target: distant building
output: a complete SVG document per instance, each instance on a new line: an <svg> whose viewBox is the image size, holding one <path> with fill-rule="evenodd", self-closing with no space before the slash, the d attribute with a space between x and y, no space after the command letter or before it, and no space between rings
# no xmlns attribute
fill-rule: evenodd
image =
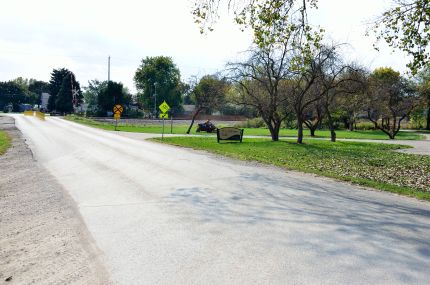
<svg viewBox="0 0 430 285"><path fill-rule="evenodd" d="M42 93L41 96L41 104L40 109L45 110L49 109L48 108L48 103L50 95L49 93Z"/></svg>
<svg viewBox="0 0 430 285"><path fill-rule="evenodd" d="M186 114L191 114L193 113L195 109L195 105L183 105L183 111L184 109L183 113Z"/></svg>

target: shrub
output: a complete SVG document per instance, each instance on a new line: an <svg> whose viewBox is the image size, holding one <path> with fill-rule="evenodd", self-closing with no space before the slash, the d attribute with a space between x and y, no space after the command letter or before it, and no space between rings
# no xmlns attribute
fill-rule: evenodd
<svg viewBox="0 0 430 285"><path fill-rule="evenodd" d="M235 127L242 128L263 128L267 126L262 118L252 118L254 119L249 119L243 122L242 122L235 124Z"/></svg>
<svg viewBox="0 0 430 285"><path fill-rule="evenodd" d="M370 122L358 122L357 124L356 122L355 129L358 130L373 130L374 128L374 124Z"/></svg>

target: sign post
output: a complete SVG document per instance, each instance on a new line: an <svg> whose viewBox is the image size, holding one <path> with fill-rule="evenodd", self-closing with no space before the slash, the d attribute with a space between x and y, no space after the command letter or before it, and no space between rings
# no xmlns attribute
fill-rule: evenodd
<svg viewBox="0 0 430 285"><path fill-rule="evenodd" d="M120 105L118 104L113 107L113 108L115 123L115 131L117 131L118 121L120 118L123 111L123 107Z"/></svg>
<svg viewBox="0 0 430 285"><path fill-rule="evenodd" d="M166 113L170 110L170 106L165 102L167 101L163 101L162 105L161 103L159 107L159 108L162 113L159 114L159 116L162 120L162 141L164 138L164 125L165 127L164 120L167 119L168 119L168 113Z"/></svg>

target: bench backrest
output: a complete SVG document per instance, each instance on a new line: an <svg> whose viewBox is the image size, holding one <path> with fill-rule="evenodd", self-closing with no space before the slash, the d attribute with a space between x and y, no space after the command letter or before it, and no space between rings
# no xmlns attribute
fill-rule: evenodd
<svg viewBox="0 0 430 285"><path fill-rule="evenodd" d="M217 131L217 138L218 142L221 140L231 140L238 141L242 142L243 133L243 129L240 129L232 127L225 127L223 128L218 128Z"/></svg>

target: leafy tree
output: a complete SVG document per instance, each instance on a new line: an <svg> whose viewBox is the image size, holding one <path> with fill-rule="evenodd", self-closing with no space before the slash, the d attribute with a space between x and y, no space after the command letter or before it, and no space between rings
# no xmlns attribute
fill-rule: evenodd
<svg viewBox="0 0 430 285"><path fill-rule="evenodd" d="M108 112L113 110L114 105L119 104L124 106L129 104L131 100L131 95L128 94L127 90L122 83L112 82L114 81L108 81L110 82L104 81L106 82L98 82L98 86L94 86L98 89L97 92L97 101L98 109L105 114Z"/></svg>
<svg viewBox="0 0 430 285"><path fill-rule="evenodd" d="M194 88L191 94L196 107L193 114L191 123L187 131L188 135L194 123L195 119L201 111L205 110L211 110L215 109L220 108L224 101L225 95L229 86L225 80L221 79L214 75L206 75L201 78L199 82Z"/></svg>
<svg viewBox="0 0 430 285"><path fill-rule="evenodd" d="M272 51L274 46L282 50L282 46L288 46L288 49L294 51L289 53L289 61L298 68L303 67L304 63L312 60L312 49L320 47L323 36L324 30L320 28L315 29L309 24L307 15L308 9L317 9L318 0L240 0L236 1L224 0L194 0L194 6L192 11L195 21L200 27L202 33L206 30L213 30L212 26L219 18L218 11L223 4L227 4L228 8L234 13L234 21L240 26L242 30L249 28L252 30L254 43L261 49L268 49Z"/></svg>
<svg viewBox="0 0 430 285"><path fill-rule="evenodd" d="M155 109L158 110L158 105L165 101L175 110L179 111L181 109L182 99L182 95L184 87L180 80L180 72L179 70L170 57L160 56L154 57L147 57L143 59L134 76L134 81L139 94L139 100L143 105L152 110L154 109L154 104L156 103ZM157 102L155 102L154 97L155 92Z"/></svg>
<svg viewBox="0 0 430 285"><path fill-rule="evenodd" d="M11 104L13 105L13 112L19 112L19 104L34 104L35 100L34 94L30 92L23 86L12 81L7 82L0 82L0 110L4 109L6 105Z"/></svg>
<svg viewBox="0 0 430 285"><path fill-rule="evenodd" d="M82 93L79 82L77 82L74 74L70 71L64 68L60 69L54 69L51 74L51 78L49 84L49 89L50 97L48 103L48 108L50 111L57 110L57 111L64 110L69 110L69 102L64 101L68 96L65 95L64 91L62 95L67 97L65 97L57 101L57 97L62 87L66 88L67 84L69 85L70 91L75 90L76 95L75 97L76 101L71 104L76 106L81 104L83 98ZM56 102L65 103L67 104L64 106L58 106ZM68 83L63 81L67 76L69 79ZM73 95L72 98L73 101Z"/></svg>
<svg viewBox="0 0 430 285"><path fill-rule="evenodd" d="M395 7L388 10L377 20L374 26L374 30L377 36L377 40L383 39L390 46L405 52L412 57L412 61L407 65L414 75L422 68L428 65L430 61L429 47L430 37L430 0L395 0Z"/></svg>
<svg viewBox="0 0 430 285"><path fill-rule="evenodd" d="M417 78L418 80L418 91L421 98L421 101L420 108L422 112L423 110L426 116L425 120L426 122L426 129L430 131L430 69L426 68L421 72L419 73Z"/></svg>
<svg viewBox="0 0 430 285"><path fill-rule="evenodd" d="M320 43L322 30L314 32L307 19L307 12L309 8L317 8L317 0L244 0L240 1L204 0L194 0L194 6L192 11L195 21L200 27L202 33L206 30L212 31L214 23L218 20L219 16L218 11L225 3L234 14L234 20L242 29L251 28L254 34L254 42L261 47L267 46L275 42L279 41L283 42L298 34L304 42ZM311 47L306 44L302 46L305 50Z"/></svg>
<svg viewBox="0 0 430 285"><path fill-rule="evenodd" d="M40 104L41 98L41 94L44 93L49 93L49 83L42 81L34 80L30 82L28 86L28 90L33 93L36 94L38 104Z"/></svg>
<svg viewBox="0 0 430 285"><path fill-rule="evenodd" d="M30 85L36 81L35 79L31 79L20 77L18 77L12 80L11 81L22 87L24 89L28 89Z"/></svg>
<svg viewBox="0 0 430 285"><path fill-rule="evenodd" d="M49 83L43 81L35 80L28 85L28 90L38 95L41 95L41 93L49 93L50 90Z"/></svg>
<svg viewBox="0 0 430 285"><path fill-rule="evenodd" d="M418 100L416 91L410 82L404 78L400 76L400 73L395 71L391 68L377 68L370 76L368 94L369 98L367 104L368 119L374 124L375 128L379 129L388 135L390 139L394 139L400 129L401 122L410 115L413 109L417 106Z"/></svg>
<svg viewBox="0 0 430 285"><path fill-rule="evenodd" d="M84 87L83 98L84 96L84 101L87 105L87 112L94 114L96 114L98 110L98 99L99 95L103 89L107 87L107 81L91 80L92 81L88 81L88 86Z"/></svg>

